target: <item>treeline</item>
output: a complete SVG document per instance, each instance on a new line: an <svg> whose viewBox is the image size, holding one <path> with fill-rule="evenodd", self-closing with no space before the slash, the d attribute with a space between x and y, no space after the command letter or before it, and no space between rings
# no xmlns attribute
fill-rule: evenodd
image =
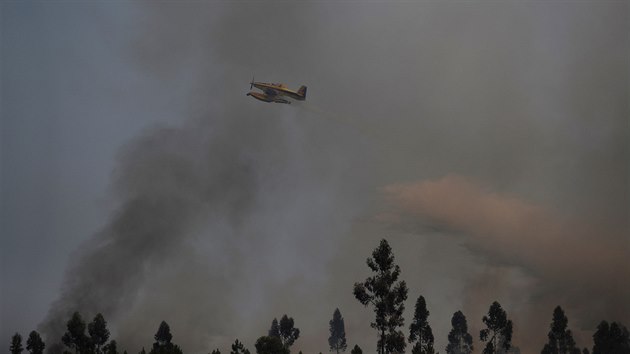
<svg viewBox="0 0 630 354"><path fill-rule="evenodd" d="M377 354L395 354L404 353L409 343L412 354L439 354L434 347L434 336L428 320L430 313L427 308L425 299L421 294L417 299L413 318L409 327L408 336L403 333L405 302L408 296L408 290L405 281L399 280L401 271L394 261L394 255L387 241L383 239L367 261L367 265L374 274L362 282L355 283L353 291L355 297L362 304L373 309L375 317L371 325L377 332ZM110 334L105 319L99 312L87 326L79 313L75 312L66 324L67 330L60 339L65 347L63 354L128 354L126 350L120 351L115 340L109 340ZM479 333L483 354L519 354L520 350L512 345L513 324L500 304L495 301L490 306L487 314L482 319L485 328ZM284 314L279 321L275 317L267 334L258 338L255 344L256 354L290 354L290 348L300 336L300 330L295 325L294 319ZM554 310L548 336L548 341L541 350L541 354L591 354L588 348L578 349L568 326L568 319L561 307L557 306ZM630 354L630 335L628 329L620 323L602 321L593 336L592 354ZM467 319L461 311L456 311L451 318L452 329L448 334L448 343L445 349L446 354L471 354L473 350L473 337L468 330ZM348 350L344 320L340 311L336 308L329 323L328 349L338 354ZM172 342L173 337L168 323L161 321L148 354L184 354L181 348ZM38 332L32 330L26 342L26 350L31 354L43 354L46 345ZM12 354L21 354L24 350L21 334L17 333L12 337L9 349ZM252 354L237 338L231 346L230 354ZM362 348L356 345L350 350L350 354L363 354ZM218 348L208 354L222 354ZM144 346L138 354L147 354Z"/></svg>

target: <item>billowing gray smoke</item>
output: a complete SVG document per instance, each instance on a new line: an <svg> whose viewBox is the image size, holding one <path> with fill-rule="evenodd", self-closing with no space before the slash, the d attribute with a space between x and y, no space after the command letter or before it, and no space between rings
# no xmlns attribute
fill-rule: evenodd
<svg viewBox="0 0 630 354"><path fill-rule="evenodd" d="M243 328L242 321L255 322L254 317L266 323L257 330L264 334L264 326L276 314L264 309L271 290L284 284L289 279L307 274L319 274L332 252L327 241L343 229L340 217L348 217L347 211L338 213L339 202L336 179L340 166L333 159L325 164L309 159L302 142L295 138L301 134L292 111L276 111L276 115L227 115L224 119L209 117L185 124L180 128L155 128L123 149L113 189L121 203L108 226L76 252L60 298L54 305L42 329L49 339L60 338L70 313L79 311L90 318L101 311L118 329L123 343L135 349L151 343L151 333L163 318L167 320L185 349L204 351L211 343L226 345L235 339L229 329L234 325Z"/></svg>
<svg viewBox="0 0 630 354"><path fill-rule="evenodd" d="M500 228L489 212L469 221L464 211L439 215L443 193L405 214L414 226L401 231L399 226L373 222L369 217L384 209L383 187L437 181L451 174L479 180L498 196L511 196L546 210L558 210L589 225L608 224L627 231L628 170L627 114L627 41L627 4L617 2L590 4L405 4L255 3L211 3L145 5L135 10L134 33L125 54L139 71L172 90L173 104L181 109L181 125L151 129L122 150L112 189L117 206L110 222L76 252L61 294L41 327L51 342L60 337L69 314L78 309L88 318L102 311L123 347L132 352L149 345L161 319L171 324L175 342L194 354L225 347L237 337L251 349L256 338L265 333L272 318L288 313L303 332L294 349L310 352L326 351L327 322L337 306L345 317L349 344L357 343L368 353L375 347L370 312L354 301L350 286L368 275L364 261L381 237L388 237L410 288L408 311L419 294L426 297L438 349L444 347L452 313L464 309L471 328L477 329L492 299L500 301L515 321L515 341L524 353L538 352L547 330L524 332L523 328L544 328L555 303L579 293L569 305L582 309L594 289L556 289L555 276L538 277L555 264L535 259L537 249L520 227ZM262 81L281 81L292 87L309 85L308 102L286 106L262 104L245 96L252 73ZM594 319L609 314L613 305L585 316L578 311L568 312L572 325L582 324L583 333L591 333ZM502 240L503 230L518 230L500 247L489 241ZM468 238L451 237L455 232L470 234ZM628 289L607 297L618 300ZM543 305L535 297L550 294ZM511 263L506 254L521 258ZM431 187L420 194L434 195Z"/></svg>

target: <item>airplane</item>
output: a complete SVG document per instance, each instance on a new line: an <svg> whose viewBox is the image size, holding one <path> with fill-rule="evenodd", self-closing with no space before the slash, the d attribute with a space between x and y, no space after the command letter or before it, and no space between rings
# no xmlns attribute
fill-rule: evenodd
<svg viewBox="0 0 630 354"><path fill-rule="evenodd" d="M307 86L302 86L296 91L290 90L286 85L279 83L273 83L255 82L253 77L250 86L250 91L255 87L263 91L263 93L251 91L246 94L247 96L251 96L258 100L265 102L270 102L287 104L291 104L290 100L281 97L283 96L297 100L302 101L306 99Z"/></svg>

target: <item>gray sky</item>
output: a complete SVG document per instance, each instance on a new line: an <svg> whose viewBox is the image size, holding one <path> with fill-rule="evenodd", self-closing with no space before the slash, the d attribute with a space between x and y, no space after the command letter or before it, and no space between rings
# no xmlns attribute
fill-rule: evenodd
<svg viewBox="0 0 630 354"><path fill-rule="evenodd" d="M34 328L56 337L70 311L81 310L87 318L102 311L123 346L133 353L150 345L160 320L170 322L175 342L191 353L206 353L218 346L224 352L237 336L252 350L255 339L266 332L273 317L289 314L303 331L294 348L308 352L326 351L328 322L337 306L345 317L349 342L372 352L377 337L369 325L372 315L352 297L352 284L369 276L365 260L382 237L389 239L410 289L406 317L408 326L417 295L425 295L438 349L443 351L453 312L464 310L478 353L482 346L477 339L482 317L494 299L501 303L515 323L515 342L525 354L540 351L555 305L564 307L580 346L589 346L593 328L602 318L630 324L629 284L615 280L630 273L629 255L628 2L608 1L546 4L541 2L411 3L253 2L159 3L2 2L1 7L2 269L0 338L6 343L16 330L25 335ZM258 80L308 86L308 101L287 106L264 104L245 96L252 73Z"/></svg>

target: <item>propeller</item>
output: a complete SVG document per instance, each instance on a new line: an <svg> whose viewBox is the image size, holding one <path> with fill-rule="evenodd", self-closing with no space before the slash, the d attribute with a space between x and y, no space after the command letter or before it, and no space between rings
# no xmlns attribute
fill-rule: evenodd
<svg viewBox="0 0 630 354"><path fill-rule="evenodd" d="M253 89L254 80L254 76L253 75L252 80L250 84L250 90Z"/></svg>

